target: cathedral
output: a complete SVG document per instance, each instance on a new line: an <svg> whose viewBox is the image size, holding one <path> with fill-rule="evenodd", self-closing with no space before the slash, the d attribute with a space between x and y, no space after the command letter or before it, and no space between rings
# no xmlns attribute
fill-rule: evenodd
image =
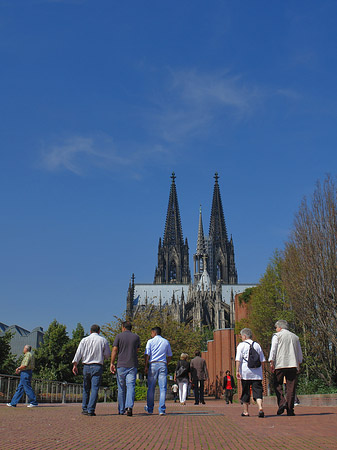
<svg viewBox="0 0 337 450"><path fill-rule="evenodd" d="M193 257L194 269L192 278L189 263L189 252L188 239L183 237L175 177L173 172L163 239L159 238L158 251L158 262L155 271L153 284L135 284L134 274L129 284L127 299L126 317L131 318L146 307L153 306L160 309L163 313L172 315L175 320L186 324L191 323L194 329L206 326L212 329L234 328L234 297L252 285L238 284L238 277L235 263L234 246L233 239L228 237L219 187L219 177L216 172L213 195L209 231L208 235L204 234L201 208L200 208L196 251Z"/></svg>

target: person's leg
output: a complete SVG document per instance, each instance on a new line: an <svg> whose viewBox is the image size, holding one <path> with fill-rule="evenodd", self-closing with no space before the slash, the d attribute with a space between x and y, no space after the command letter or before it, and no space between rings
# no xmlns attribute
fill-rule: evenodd
<svg viewBox="0 0 337 450"><path fill-rule="evenodd" d="M195 404L199 404L199 380L195 379L197 380L194 380L194 392L195 400Z"/></svg>
<svg viewBox="0 0 337 450"><path fill-rule="evenodd" d="M17 403L19 403L21 399L24 392L23 376L23 372L21 372L20 377L20 381L17 388L15 393L10 403L11 406L16 407Z"/></svg>
<svg viewBox="0 0 337 450"><path fill-rule="evenodd" d="M187 393L188 385L188 381L186 380L182 382L182 401L184 405L186 403Z"/></svg>
<svg viewBox="0 0 337 450"><path fill-rule="evenodd" d="M263 388L262 381L260 380L253 380L252 383L252 389L253 397L255 400L258 406L259 412L259 417L264 417L263 408Z"/></svg>
<svg viewBox="0 0 337 450"><path fill-rule="evenodd" d="M274 387L277 398L278 405L279 409L278 410L278 414L282 414L287 405L287 403L283 393L283 383L284 373L283 369L275 369L274 376ZM287 385L287 389L288 391L288 387Z"/></svg>
<svg viewBox="0 0 337 450"><path fill-rule="evenodd" d="M226 404L229 404L229 391L230 391L229 389L225 389L225 398Z"/></svg>
<svg viewBox="0 0 337 450"><path fill-rule="evenodd" d="M154 396L155 388L158 377L158 363L151 363L149 366L148 373L147 382L148 380L147 401L147 412L151 414L153 413L154 405Z"/></svg>
<svg viewBox="0 0 337 450"><path fill-rule="evenodd" d="M103 365L93 364L91 366L90 364L91 372L91 391L87 409L89 414L91 414L95 412L96 403L97 403L99 389L101 381L103 369Z"/></svg>
<svg viewBox="0 0 337 450"><path fill-rule="evenodd" d="M83 364L83 387L82 408L83 412L87 412L87 408L89 400L90 395L91 383L91 379L90 366L85 364L84 366Z"/></svg>
<svg viewBox="0 0 337 450"><path fill-rule="evenodd" d="M159 389L160 393L159 400L159 413L161 414L165 414L166 408L165 404L167 388L167 365L164 363L159 363L158 380Z"/></svg>
<svg viewBox="0 0 337 450"><path fill-rule="evenodd" d="M182 381L178 381L179 391L179 399L181 405L183 402L183 383Z"/></svg>
<svg viewBox="0 0 337 450"><path fill-rule="evenodd" d="M199 390L200 403L204 404L205 403L204 398L204 380L201 380L199 381L200 385L200 392Z"/></svg>
<svg viewBox="0 0 337 450"><path fill-rule="evenodd" d="M126 390L126 375L127 373L125 368L117 368L117 375L118 395L118 410L119 414L124 414L125 410Z"/></svg>
<svg viewBox="0 0 337 450"><path fill-rule="evenodd" d="M22 371L23 378L22 378L24 390L26 394L28 397L29 404L36 406L38 405L35 394L33 390L31 385L32 375L32 370Z"/></svg>
<svg viewBox="0 0 337 450"><path fill-rule="evenodd" d="M251 384L250 380L245 380L241 379L242 389L241 401L243 405L243 413L240 415L245 416L249 416L249 411L248 409L250 401L250 388Z"/></svg>
<svg viewBox="0 0 337 450"><path fill-rule="evenodd" d="M295 390L297 375L297 369L295 368L286 368L288 369L284 369L285 375L287 382L287 411L288 415L294 415Z"/></svg>
<svg viewBox="0 0 337 450"><path fill-rule="evenodd" d="M137 368L135 367L131 367L133 368L129 368L126 377L126 395L125 408L133 408L134 404L135 396L135 388L136 380Z"/></svg>

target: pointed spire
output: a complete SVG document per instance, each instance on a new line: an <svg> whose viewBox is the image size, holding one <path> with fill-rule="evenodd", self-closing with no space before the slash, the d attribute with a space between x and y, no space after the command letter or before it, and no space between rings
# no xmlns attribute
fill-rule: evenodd
<svg viewBox="0 0 337 450"><path fill-rule="evenodd" d="M164 235L163 244L166 245L184 245L183 236L180 215L177 195L175 181L176 177L174 171L171 177L172 181L169 198L166 220Z"/></svg>
<svg viewBox="0 0 337 450"><path fill-rule="evenodd" d="M224 216L221 198L219 186L218 181L219 178L218 173L215 173L215 182L213 194L212 208L211 213L209 232L209 235L212 240L214 245L219 245L224 246L228 243L227 231Z"/></svg>
<svg viewBox="0 0 337 450"><path fill-rule="evenodd" d="M203 256L206 254L206 250L205 243L203 227L202 216L202 211L201 206L200 204L199 219L198 234L197 243L196 256Z"/></svg>

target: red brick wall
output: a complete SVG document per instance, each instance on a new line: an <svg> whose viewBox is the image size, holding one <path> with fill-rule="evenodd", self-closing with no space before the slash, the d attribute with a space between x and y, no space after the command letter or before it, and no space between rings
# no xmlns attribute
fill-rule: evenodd
<svg viewBox="0 0 337 450"><path fill-rule="evenodd" d="M206 390L208 394L217 397L219 397L222 393L223 378L226 370L230 370L232 375L235 376L235 360L236 346L241 340L239 335L235 336L235 330L232 328L228 328L224 329L216 330L213 333L213 340L208 341L207 346L207 351L201 353L206 362L209 374L209 377L205 385ZM249 312L247 306L243 301L241 305L238 299L239 295L235 295L235 322L237 322L248 317ZM237 383L236 379L238 396L241 397L241 383ZM264 395L266 395L267 388L266 383L267 376L264 376Z"/></svg>

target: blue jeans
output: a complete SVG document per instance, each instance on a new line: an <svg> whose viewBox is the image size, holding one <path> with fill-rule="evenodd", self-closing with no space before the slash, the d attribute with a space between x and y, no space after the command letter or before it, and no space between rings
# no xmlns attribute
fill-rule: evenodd
<svg viewBox="0 0 337 450"><path fill-rule="evenodd" d="M135 388L137 369L136 367L126 368L120 366L117 370L118 397L118 410L120 414L124 413L126 408L133 408L135 397Z"/></svg>
<svg viewBox="0 0 337 450"><path fill-rule="evenodd" d="M160 392L159 403L159 413L165 413L166 409L165 403L167 388L167 364L163 362L153 362L155 363L150 363L148 373L148 380L147 403L148 413L153 413L154 405L154 396L156 383L158 379L158 382Z"/></svg>
<svg viewBox="0 0 337 450"><path fill-rule="evenodd" d="M24 392L25 392L28 397L29 403L33 404L34 405L38 405L35 394L31 386L32 372L32 370L24 370L26 371L21 371L20 376L20 381L16 391L11 401L11 405L14 406L20 401Z"/></svg>
<svg viewBox="0 0 337 450"><path fill-rule="evenodd" d="M99 364L85 364L83 367L83 390L82 409L86 412L91 413L95 412L96 402L97 404L98 393L103 371L103 366Z"/></svg>

